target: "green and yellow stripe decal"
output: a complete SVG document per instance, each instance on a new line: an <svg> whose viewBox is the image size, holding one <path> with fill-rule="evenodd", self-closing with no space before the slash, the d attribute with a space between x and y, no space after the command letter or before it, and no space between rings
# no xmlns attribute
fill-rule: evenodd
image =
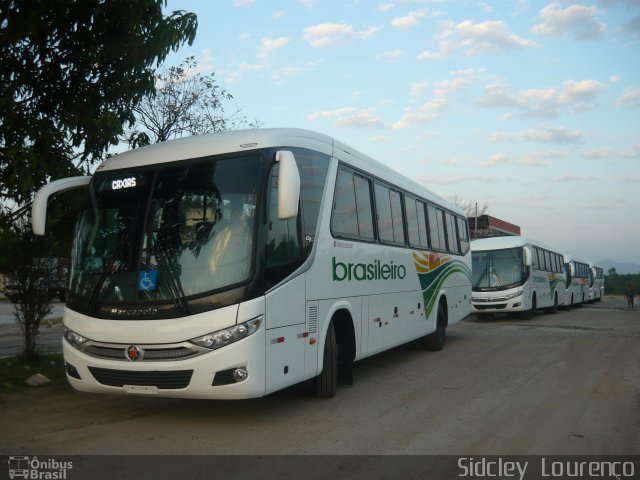
<svg viewBox="0 0 640 480"><path fill-rule="evenodd" d="M467 265L461 261L449 255L432 252L413 251L413 255L415 268L420 282L424 300L425 308L425 317L429 316L437 300L437 295L445 282L450 276L459 273L467 277L471 282L471 272Z"/></svg>

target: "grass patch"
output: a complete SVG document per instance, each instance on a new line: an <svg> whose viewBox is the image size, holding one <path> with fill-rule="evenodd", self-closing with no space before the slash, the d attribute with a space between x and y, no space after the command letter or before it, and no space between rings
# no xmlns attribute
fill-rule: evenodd
<svg viewBox="0 0 640 480"><path fill-rule="evenodd" d="M62 384L66 383L66 377L63 358L62 354L48 354L34 355L27 357L22 355L0 359L0 393L14 393L19 391L24 388L29 388L24 382L32 375L38 373L42 374L49 378L53 384Z"/></svg>

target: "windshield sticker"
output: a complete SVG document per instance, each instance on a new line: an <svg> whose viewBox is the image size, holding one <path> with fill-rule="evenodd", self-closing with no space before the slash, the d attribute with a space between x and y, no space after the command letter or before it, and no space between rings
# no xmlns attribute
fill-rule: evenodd
<svg viewBox="0 0 640 480"><path fill-rule="evenodd" d="M152 291L156 290L157 286L156 281L157 277L157 273L154 269L150 271L141 271L140 274L139 287L139 291Z"/></svg>

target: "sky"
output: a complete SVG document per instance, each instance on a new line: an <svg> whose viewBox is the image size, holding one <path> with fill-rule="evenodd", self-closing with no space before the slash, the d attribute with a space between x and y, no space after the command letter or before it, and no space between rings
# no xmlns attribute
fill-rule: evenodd
<svg viewBox="0 0 640 480"><path fill-rule="evenodd" d="M264 128L287 127L307 128L330 136L414 179L441 196L489 207L489 214L520 226L523 233L563 252L592 262L607 258L640 263L640 0L549 1L345 0L169 0L164 11L185 10L198 14L198 32L195 42L170 55L164 66L176 65L193 54L202 73L214 73L218 83L234 96L235 103L248 118L259 120Z"/></svg>

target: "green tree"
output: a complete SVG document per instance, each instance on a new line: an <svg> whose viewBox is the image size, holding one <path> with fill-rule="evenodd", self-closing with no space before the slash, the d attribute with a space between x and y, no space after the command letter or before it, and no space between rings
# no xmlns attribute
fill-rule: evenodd
<svg viewBox="0 0 640 480"><path fill-rule="evenodd" d="M90 165L100 159L108 147L117 142L124 123L133 121L133 108L148 94L154 91L154 70L170 52L195 38L197 20L195 14L178 11L164 17L162 10L166 0L13 0L0 0L0 180L0 199L8 199L20 206L29 202L34 191L49 179L86 172Z"/></svg>
<svg viewBox="0 0 640 480"><path fill-rule="evenodd" d="M135 123L126 131L123 139L132 148L165 141L183 136L246 128L257 128L261 124L256 120L249 120L233 102L233 96L226 90L217 84L214 73L204 74L199 71L198 64L194 57L188 57L178 66L173 66L156 73L156 91L145 96L134 108Z"/></svg>
<svg viewBox="0 0 640 480"><path fill-rule="evenodd" d="M155 89L155 71L171 51L194 41L198 18L192 13L177 11L165 16L162 11L167 0L0 0L0 144L0 236L5 253L0 257L0 272L20 276L21 271L35 272L38 259L50 254L50 246L43 246L31 239L25 229L28 222L29 205L36 190L49 180L86 173L123 134L123 125L134 121L133 108ZM37 334L38 319L42 312L37 295L29 294L19 305L30 336ZM25 291L39 281L23 278ZM73 230L66 228L65 235L70 238ZM28 349L35 342L27 342Z"/></svg>

